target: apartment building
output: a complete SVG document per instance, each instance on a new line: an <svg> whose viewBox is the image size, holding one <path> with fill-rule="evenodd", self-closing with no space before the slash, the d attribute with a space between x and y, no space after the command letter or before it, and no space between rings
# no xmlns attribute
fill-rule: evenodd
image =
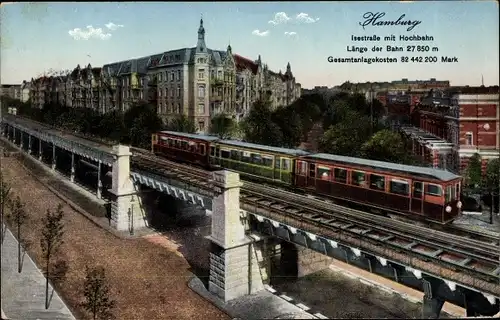
<svg viewBox="0 0 500 320"><path fill-rule="evenodd" d="M499 126L500 118L500 109L499 105L500 91L498 86L490 87L473 87L451 88L447 91L433 90L429 95L422 99L412 115L412 127L402 129L413 138L413 151L427 160L434 166L458 172L466 168L470 157L476 153L480 154L484 171L489 160L498 157L500 148Z"/></svg>
<svg viewBox="0 0 500 320"><path fill-rule="evenodd" d="M0 87L0 96L4 96L9 97L13 99L16 99L21 100L22 92L21 85L13 84L2 84Z"/></svg>
<svg viewBox="0 0 500 320"><path fill-rule="evenodd" d="M99 68L77 66L70 74L32 79L31 93L33 105L40 106L50 101L57 101L62 104L74 107L89 107L104 113L116 109L124 111L139 100L157 105L158 114L166 121L180 114L184 115L195 121L199 131L204 132L208 130L211 117L220 113L224 113L238 120L247 115L253 103L265 95L270 99L273 108L290 104L301 96L301 85L295 81L289 62L284 73L271 71L262 61L260 55L256 61L233 53L230 45L224 50L214 50L207 47L205 40L205 29L201 18L197 34L197 42L195 47L178 49L139 58L107 64Z"/></svg>

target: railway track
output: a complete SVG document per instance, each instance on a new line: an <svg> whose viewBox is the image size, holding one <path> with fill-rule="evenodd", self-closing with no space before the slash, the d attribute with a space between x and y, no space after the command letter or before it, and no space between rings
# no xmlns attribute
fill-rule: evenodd
<svg viewBox="0 0 500 320"><path fill-rule="evenodd" d="M131 146L131 150L133 154L132 161L142 167L151 169L161 174L165 175L169 173L173 173L180 177L196 180L203 185L208 185L208 182L211 178L211 172L188 165L175 162L158 157L153 154L148 150ZM444 232L449 236L459 237L463 240L456 240L459 241L472 243L472 246L481 243L489 246L489 250L500 247L500 239L496 236L483 233L473 230L469 230L449 225L445 226L431 223L426 227L413 226L415 228L419 228L419 232L429 233ZM57 130L63 133L104 145L111 147L114 143L86 135L72 132L29 119L23 117L17 116L21 118L38 124L38 125ZM244 181L244 188L253 188L250 186L258 186L258 188L267 188L266 193L278 196L284 194L297 199L306 197L293 193L279 189L267 187L250 182ZM334 204L327 200L315 198L315 200L311 199L309 205L313 202L318 203L323 203L322 210L329 210L326 212L331 212L334 210L340 212L350 211L352 209ZM401 223L411 226L409 223L393 220L373 214L369 213L369 220L382 222L380 219L388 220L388 222ZM169 170L162 169L162 165L167 165ZM358 218L360 211L355 211Z"/></svg>
<svg viewBox="0 0 500 320"><path fill-rule="evenodd" d="M305 212L312 212L316 215L320 215L330 219L332 218L346 222L354 223L358 226L368 227L376 229L380 226L383 226L383 231L392 233L399 236L407 237L411 237L427 244L440 247L461 254L468 254L472 253L472 257L481 259L498 264L500 252L500 248L497 243L490 243L463 237L436 230L432 230L427 228L395 220L381 216L377 216L330 203L328 202L309 198L309 197L274 189L253 183L245 182L242 192L244 196L256 196L268 201L288 203L292 208L296 208Z"/></svg>

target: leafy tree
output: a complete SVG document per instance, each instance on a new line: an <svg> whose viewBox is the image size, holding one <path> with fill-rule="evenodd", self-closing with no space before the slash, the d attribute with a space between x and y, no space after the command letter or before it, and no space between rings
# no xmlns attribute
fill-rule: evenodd
<svg viewBox="0 0 500 320"><path fill-rule="evenodd" d="M303 125L303 120L298 113L290 112L289 108L278 108L272 115L271 119L279 128L282 134L282 146L289 148L295 148L302 142L304 134Z"/></svg>
<svg viewBox="0 0 500 320"><path fill-rule="evenodd" d="M172 131L190 133L194 133L198 130L196 130L196 126L193 120L189 118L182 114L177 116L171 120L170 121L167 126L168 130Z"/></svg>
<svg viewBox="0 0 500 320"><path fill-rule="evenodd" d="M2 173L1 171L0 174L0 217L1 221L0 223L1 231L0 229L1 235L1 242L3 243L5 236L6 227L4 225L5 210L5 206L9 203L9 197L11 188L7 182L6 182Z"/></svg>
<svg viewBox="0 0 500 320"><path fill-rule="evenodd" d="M236 132L237 128L237 124L235 120L229 116L225 114L218 114L211 119L210 129L210 133L216 135L222 139L228 139L232 137Z"/></svg>
<svg viewBox="0 0 500 320"><path fill-rule="evenodd" d="M124 122L125 128L130 128L128 139L129 143L140 148L149 148L151 141L151 135L156 132L162 130L163 126L163 122L158 116L155 106L146 103L143 103L132 106L124 115Z"/></svg>
<svg viewBox="0 0 500 320"><path fill-rule="evenodd" d="M465 173L467 184L470 186L478 187L481 183L482 177L482 169L481 158L479 154L475 153L469 160L467 168Z"/></svg>
<svg viewBox="0 0 500 320"><path fill-rule="evenodd" d="M254 143L271 146L281 146L282 144L283 135L278 125L275 124L271 119L270 100L259 100L255 102L248 115L242 124L242 129L246 140L252 143Z"/></svg>
<svg viewBox="0 0 500 320"><path fill-rule="evenodd" d="M489 159L488 164L486 170L486 174L485 179L486 185L491 188L498 188L499 184L499 169L500 162L498 158L490 160Z"/></svg>
<svg viewBox="0 0 500 320"><path fill-rule="evenodd" d="M46 264L46 293L45 308L48 309L49 305L49 296L48 292L49 288L49 279L51 276L51 260L54 254L56 254L63 243L64 227L63 221L62 221L64 214L62 210L63 206L59 204L56 210L52 212L48 209L45 216L42 221L43 225L42 235L40 242L41 247Z"/></svg>
<svg viewBox="0 0 500 320"><path fill-rule="evenodd" d="M86 278L84 284L84 293L85 301L82 306L91 314L94 320L99 319L106 320L114 318L112 310L115 306L115 301L110 298L110 290L107 278L106 277L104 268L101 265L92 269L87 268L86 273Z"/></svg>
<svg viewBox="0 0 500 320"><path fill-rule="evenodd" d="M398 163L404 163L408 162L406 148L403 139L399 133L385 129L375 133L371 138L362 145L361 150L361 155L365 158L382 161Z"/></svg>
<svg viewBox="0 0 500 320"><path fill-rule="evenodd" d="M12 221L15 225L17 230L18 252L18 273L21 273L22 269L22 263L21 244L24 242L21 238L21 228L26 221L28 217L24 207L24 205L19 197L17 197L12 204L11 215Z"/></svg>
<svg viewBox="0 0 500 320"><path fill-rule="evenodd" d="M114 110L101 116L100 120L96 130L98 135L104 138L107 138L112 141L117 141L115 142L122 141L123 137L127 135L127 129L124 123L123 115L120 111Z"/></svg>
<svg viewBox="0 0 500 320"><path fill-rule="evenodd" d="M318 147L321 152L349 156L359 156L359 150L361 145L369 138L370 127L369 120L365 117L351 110L347 110L344 117L344 120L330 127L323 135L320 139Z"/></svg>

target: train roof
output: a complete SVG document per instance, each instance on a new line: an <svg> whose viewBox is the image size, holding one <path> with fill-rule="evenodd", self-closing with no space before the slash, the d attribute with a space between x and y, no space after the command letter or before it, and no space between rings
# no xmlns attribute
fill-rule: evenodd
<svg viewBox="0 0 500 320"><path fill-rule="evenodd" d="M160 131L160 133L168 134L171 135L176 136L193 139L196 139L210 142L219 140L220 139L216 136L205 135L199 134L186 133L182 132L168 131Z"/></svg>
<svg viewBox="0 0 500 320"><path fill-rule="evenodd" d="M318 154L313 154L303 157L306 158L330 161L343 163L371 167L387 171L396 171L425 176L437 179L443 181L449 181L462 177L447 171L433 168L399 164L387 162L366 159L320 153Z"/></svg>
<svg viewBox="0 0 500 320"><path fill-rule="evenodd" d="M224 145L240 147L251 149L254 149L262 151L267 151L271 153L275 153L291 155L296 156L304 156L310 153L300 149L292 149L277 147L268 146L251 143L234 140L220 140L219 143L220 145Z"/></svg>

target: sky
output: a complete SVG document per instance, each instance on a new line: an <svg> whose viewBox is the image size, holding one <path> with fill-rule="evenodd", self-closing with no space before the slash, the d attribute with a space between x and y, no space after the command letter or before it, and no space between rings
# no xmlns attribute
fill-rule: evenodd
<svg viewBox="0 0 500 320"><path fill-rule="evenodd" d="M51 69L56 70L73 69L77 64L97 67L109 63L146 56L180 48L196 46L199 21L203 15L207 47L224 51L230 43L233 53L255 60L260 53L263 62L275 71L285 71L288 61L297 80L305 89L317 86L335 86L347 81L356 82L428 79L449 80L452 85L480 85L483 77L485 85L499 85L499 12L497 1L379 1L367 2L345 1L341 2L217 2L208 3L172 2L109 3L105 2L59 3L3 3L1 7L0 26L0 67L2 83L14 84L41 75ZM328 63L328 57L393 57L399 59L404 56L438 57L436 63L403 62L391 63ZM404 14L402 21L422 21L410 31L403 25L379 26L370 24L362 27L363 15L385 13L378 21L395 21ZM396 46L421 45L438 48L439 52L385 52L388 44ZM422 42L400 42L399 35L426 35L434 37L434 41ZM351 36L381 36L381 42L352 41ZM368 48L367 52L348 52L346 48L354 45ZM459 62L441 63L441 56L457 57ZM399 39L394 42L385 42L384 37L393 34ZM371 52L374 45L383 47L383 52Z"/></svg>

